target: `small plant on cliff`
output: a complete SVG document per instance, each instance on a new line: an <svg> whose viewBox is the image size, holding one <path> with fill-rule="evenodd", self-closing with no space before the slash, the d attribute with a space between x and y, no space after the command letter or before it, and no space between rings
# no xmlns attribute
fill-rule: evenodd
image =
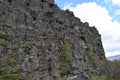
<svg viewBox="0 0 120 80"><path fill-rule="evenodd" d="M69 55L70 50L69 46L66 40L64 40L63 43L63 47L62 51L63 51L61 60L61 64L64 65L69 65L71 61L70 53Z"/></svg>
<svg viewBox="0 0 120 80"><path fill-rule="evenodd" d="M69 52L70 54L70 48L68 42L65 40L64 39L62 46L63 44L62 52L61 61L60 59L61 65L60 63L61 68L60 66L60 72L61 76L59 80L65 80L66 77L67 79L67 74L69 70L69 66L72 60L72 57L71 59Z"/></svg>

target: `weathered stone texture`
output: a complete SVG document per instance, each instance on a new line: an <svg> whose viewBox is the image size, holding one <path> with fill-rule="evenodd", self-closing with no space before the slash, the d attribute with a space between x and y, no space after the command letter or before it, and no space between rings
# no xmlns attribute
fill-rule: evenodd
<svg viewBox="0 0 120 80"><path fill-rule="evenodd" d="M28 78L28 80L65 80L90 80L90 76L94 74L96 74L96 69L97 65L101 60L105 59L104 52L101 40L101 37L95 27L89 27L89 23L82 23L79 19L75 17L73 13L68 10L64 11L59 8L55 3L54 5L54 0L0 0L0 58L0 62L3 63L3 59L4 59L7 52L9 51L13 54L16 55L16 64L20 66L19 72L18 73ZM2 43L6 41L8 43Z"/></svg>

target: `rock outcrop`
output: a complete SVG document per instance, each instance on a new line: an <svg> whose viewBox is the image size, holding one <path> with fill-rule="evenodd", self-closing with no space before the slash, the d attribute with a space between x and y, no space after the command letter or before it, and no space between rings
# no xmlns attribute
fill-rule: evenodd
<svg viewBox="0 0 120 80"><path fill-rule="evenodd" d="M54 0L0 0L0 78L4 80L7 80L7 78L14 80L89 80L92 75L96 74L96 68L100 61L105 59L103 45L102 47L101 37L95 27L89 27L89 23L82 23L78 18L74 16L73 12L71 12L68 10L64 11L59 8L55 3L54 5Z"/></svg>

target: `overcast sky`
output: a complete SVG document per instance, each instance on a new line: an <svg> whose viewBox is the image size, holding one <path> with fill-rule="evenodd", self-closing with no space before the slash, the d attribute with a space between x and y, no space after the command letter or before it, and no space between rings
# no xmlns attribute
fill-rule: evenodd
<svg viewBox="0 0 120 80"><path fill-rule="evenodd" d="M120 55L120 0L55 0L56 4L58 4L58 5L60 8L66 10L64 9L69 9L69 10L74 12L75 16L80 18L82 22L89 22L90 27L91 26L95 26L98 30L99 32L102 36L102 40L104 49L105 49L105 53L107 57L116 55Z"/></svg>

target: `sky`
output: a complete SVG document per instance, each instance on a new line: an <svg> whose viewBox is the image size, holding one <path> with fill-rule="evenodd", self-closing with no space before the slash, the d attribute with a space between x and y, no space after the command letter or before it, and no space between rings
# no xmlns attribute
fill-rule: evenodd
<svg viewBox="0 0 120 80"><path fill-rule="evenodd" d="M94 26L95 26L101 35L103 45L105 52L106 57L118 55L120 55L120 0L55 0L55 2L60 8L64 10L69 9L71 11L73 11L75 16L81 18L79 19L83 22L88 22L91 27Z"/></svg>

